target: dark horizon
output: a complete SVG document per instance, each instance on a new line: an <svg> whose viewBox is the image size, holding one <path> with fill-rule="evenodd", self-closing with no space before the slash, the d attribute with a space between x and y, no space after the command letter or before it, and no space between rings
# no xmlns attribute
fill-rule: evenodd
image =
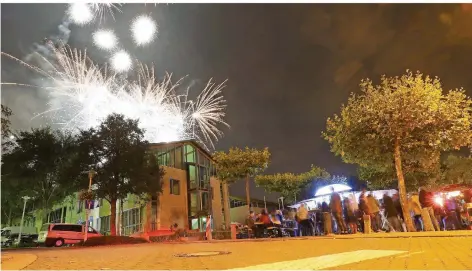
<svg viewBox="0 0 472 271"><path fill-rule="evenodd" d="M216 146L217 150L227 150L230 146L259 148L268 147L272 154L271 164L266 173L287 172L298 173L309 170L311 164L326 168L332 175L355 175L355 166L345 164L330 151L328 143L320 137L327 118L340 110L341 105L346 102L351 92L356 92L361 79L370 78L377 82L382 74L393 76L402 74L408 69L441 78L445 90L463 87L472 96L472 80L468 67L472 61L472 9L470 4L234 4L182 4L160 5L124 4L122 17L128 20L138 11L153 14L159 25L159 37L151 47L134 52L138 59L156 63L159 75L170 70L178 78L187 74L191 82L201 83L213 78L218 82L229 79L224 94L228 104L226 121L232 128L223 128L225 135ZM66 8L65 4L2 4L2 51L21 58L29 52L33 43L55 34ZM14 128L23 129L42 124L40 120L30 121L33 114L45 107L46 98L34 90L2 87L2 103L13 110L12 124ZM92 58L103 61L103 56L91 45L90 34L94 27L71 27L70 45L74 48L87 49ZM2 81L19 80L18 65L2 57ZM232 193L238 196L244 195L244 183L232 187ZM252 193L256 198L263 192L252 185ZM116 28L128 26L126 22L116 24Z"/></svg>

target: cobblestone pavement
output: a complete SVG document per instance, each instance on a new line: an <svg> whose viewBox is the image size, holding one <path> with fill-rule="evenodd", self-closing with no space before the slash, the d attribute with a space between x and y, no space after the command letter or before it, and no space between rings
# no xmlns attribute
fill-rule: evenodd
<svg viewBox="0 0 472 271"><path fill-rule="evenodd" d="M285 240L230 242L171 244L149 244L85 248L36 249L20 252L37 255L37 260L25 268L31 270L57 269L81 270L99 269L103 270L124 269L138 270L153 269L172 269L176 270L205 269L282 269L312 270L323 269L363 270L368 269L397 270L402 269L429 270L472 270L472 237L418 237L414 238L389 238L325 239L309 238L302 240ZM225 255L186 258L175 257L176 254L202 252L203 251L226 251L232 253ZM17 252L8 252L7 255L14 256Z"/></svg>

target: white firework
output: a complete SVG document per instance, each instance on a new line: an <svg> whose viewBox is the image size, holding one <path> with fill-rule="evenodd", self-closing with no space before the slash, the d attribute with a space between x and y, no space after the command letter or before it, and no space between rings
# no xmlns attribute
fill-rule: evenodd
<svg viewBox="0 0 472 271"><path fill-rule="evenodd" d="M8 54L1 53L17 61L48 78L49 86L41 86L50 92L49 110L38 115L49 117L55 123L66 129L74 131L95 127L109 115L113 113L123 114L127 118L139 119L139 126L145 130L145 139L151 142L165 142L189 139L195 139L207 148L215 146L212 144L223 135L218 126L227 125L224 121L226 103L221 94L224 84L216 85L210 81L195 101L186 100L188 94L178 95L176 89L180 85L181 79L173 85L169 74L162 80L157 80L154 73L154 69L141 64L137 65L137 80L131 81L120 79L113 74L108 74L105 69L101 69L88 58L85 53L65 47L55 50L56 61L49 61L43 57L40 58L52 68L47 71L28 64Z"/></svg>
<svg viewBox="0 0 472 271"><path fill-rule="evenodd" d="M69 5L67 12L68 16L73 23L80 25L84 25L90 23L98 18L100 23L105 20L107 12L114 20L114 11L123 12L118 8L122 4L104 3L90 3L92 4L84 3L73 3Z"/></svg>
<svg viewBox="0 0 472 271"><path fill-rule="evenodd" d="M110 60L110 64L111 64L113 70L118 73L121 73L129 71L132 67L132 63L131 56L124 50L119 50L113 54Z"/></svg>
<svg viewBox="0 0 472 271"><path fill-rule="evenodd" d="M106 3L92 3L90 4L94 12L96 18L98 17L100 23L105 20L107 12L113 19L115 19L114 15L114 11L116 11L122 13L121 9L119 7L123 6L121 5L123 4L117 4L109 2L104 2Z"/></svg>
<svg viewBox="0 0 472 271"><path fill-rule="evenodd" d="M153 19L149 16L145 15L137 16L133 21L131 25L131 30L134 41L137 46L143 46L150 43L154 38L157 32L157 25Z"/></svg>
<svg viewBox="0 0 472 271"><path fill-rule="evenodd" d="M90 5L85 3L72 3L71 5L70 3L68 8L67 13L72 22L79 25L84 25L90 23L94 18L94 14L92 9Z"/></svg>
<svg viewBox="0 0 472 271"><path fill-rule="evenodd" d="M95 45L101 49L106 50L110 50L114 49L117 45L118 43L118 39L114 32L111 30L100 29L93 33L93 40Z"/></svg>

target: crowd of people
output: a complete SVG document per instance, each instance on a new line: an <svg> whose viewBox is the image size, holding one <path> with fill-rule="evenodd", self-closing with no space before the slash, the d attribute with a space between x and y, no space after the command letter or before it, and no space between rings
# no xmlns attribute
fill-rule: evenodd
<svg viewBox="0 0 472 271"><path fill-rule="evenodd" d="M365 227L369 226L373 232L401 232L406 230L404 214L398 193L391 195L385 193L381 199L375 199L373 192L368 193L364 188L361 192L357 201L352 197L343 197L333 189L329 201L318 204L317 208L310 210L305 204L301 204L297 210L274 210L269 213L265 208L258 214L251 211L246 220L245 228L248 236L263 237L301 236L322 235L333 233L340 234L355 234L359 232L365 232ZM466 212L467 208L472 201L471 191L464 192L462 197L448 197L444 194L436 194L420 188L419 193L413 193L408 196L407 214L411 216L417 231L427 230L422 215L422 210L426 209L428 215L435 230L455 230L464 229L471 226ZM365 221L370 221L370 225L365 225Z"/></svg>

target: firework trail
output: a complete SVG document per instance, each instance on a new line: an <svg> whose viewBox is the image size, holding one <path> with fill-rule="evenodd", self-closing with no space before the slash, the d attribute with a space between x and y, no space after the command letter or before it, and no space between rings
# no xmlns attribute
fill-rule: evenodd
<svg viewBox="0 0 472 271"><path fill-rule="evenodd" d="M140 127L145 130L145 138L151 142L165 142L189 139L195 139L207 148L214 147L213 143L221 137L222 133L217 127L222 124L228 126L224 121L226 102L221 95L221 91L224 87L224 83L217 85L210 81L195 101L187 100L188 92L183 95L178 95L176 89L180 85L181 79L173 85L170 74L160 81L155 77L154 68L138 63L137 68L137 80L131 81L118 77L113 73L108 73L106 68L101 69L88 58L86 53L66 46L53 49L55 62L50 61L43 56L38 55L47 65L47 70L27 63L7 54L1 54L19 62L28 68L42 75L50 83L45 86L37 86L49 90L50 96L49 109L37 116L46 116L65 129L73 131L95 127L109 115L113 113L123 114L128 118L139 119ZM52 42L48 48L53 47Z"/></svg>

